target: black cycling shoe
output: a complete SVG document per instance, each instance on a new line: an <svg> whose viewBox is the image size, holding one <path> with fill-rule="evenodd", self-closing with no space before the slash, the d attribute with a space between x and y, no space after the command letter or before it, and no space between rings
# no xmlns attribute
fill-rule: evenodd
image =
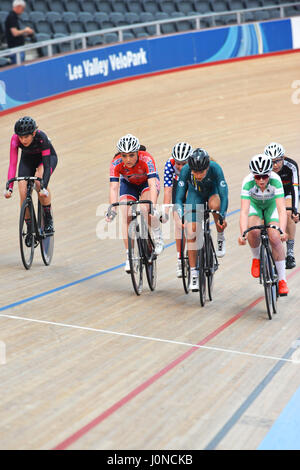
<svg viewBox="0 0 300 470"><path fill-rule="evenodd" d="M286 269L293 269L296 265L295 257L292 255L288 255L286 258Z"/></svg>
<svg viewBox="0 0 300 470"><path fill-rule="evenodd" d="M32 233L27 233L25 237L25 243L27 247L31 247L32 243Z"/></svg>
<svg viewBox="0 0 300 470"><path fill-rule="evenodd" d="M53 234L54 232L54 228L52 219L50 222L50 220L46 222L48 223L46 225L45 223L44 229L44 233L50 235L48 234Z"/></svg>

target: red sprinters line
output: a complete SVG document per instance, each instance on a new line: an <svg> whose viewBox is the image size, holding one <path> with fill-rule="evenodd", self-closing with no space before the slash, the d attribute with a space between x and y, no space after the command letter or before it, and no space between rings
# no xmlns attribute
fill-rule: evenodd
<svg viewBox="0 0 300 470"><path fill-rule="evenodd" d="M140 385L93 420L56 446L53 450L64 450L69 447L92 429L98 425L134 398L171 370L190 356L190 355L199 350L198 346L204 345L234 323L245 314L261 301L265 297L260 297L254 301L225 323L211 333L194 346L188 350Z"/></svg>
<svg viewBox="0 0 300 470"><path fill-rule="evenodd" d="M264 299L264 296L261 296L247 306L229 320L212 332L198 343L162 369L140 385L93 420L56 446L53 450L64 450L69 447L92 429L98 425L138 395L171 370L190 356L196 351L199 350L198 346L204 345L234 323ZM287 276L288 280L300 271L300 266L296 269Z"/></svg>

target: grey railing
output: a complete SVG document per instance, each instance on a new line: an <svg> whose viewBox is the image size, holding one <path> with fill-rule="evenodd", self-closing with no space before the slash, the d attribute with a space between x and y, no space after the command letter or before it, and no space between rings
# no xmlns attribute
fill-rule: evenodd
<svg viewBox="0 0 300 470"><path fill-rule="evenodd" d="M54 55L54 46L67 42L73 44L72 48L75 49L75 42L77 42L76 50L78 50L78 42L81 41L81 49L87 49L87 38L95 36L103 36L109 33L118 33L118 42L123 42L123 34L128 30L155 26L156 30L156 36L161 36L161 25L188 21L194 21L196 30L201 29L201 20L212 18L212 25L215 26L215 18L222 16L236 15L236 23L239 24L243 23L243 15L250 12L255 12L267 10L279 10L280 14L280 18L285 18L284 9L289 7L300 6L300 2L279 4L265 6L258 8L251 8L240 10L231 10L223 12L219 12L200 14L194 14L189 16L173 17L163 20L159 20L143 23L134 23L127 25L106 29L102 29L84 33L73 34L68 36L42 41L36 42L19 47L8 49L0 50L0 57L6 57L16 53L17 60L17 64L21 65L21 53L43 48L47 47L47 53L50 58Z"/></svg>

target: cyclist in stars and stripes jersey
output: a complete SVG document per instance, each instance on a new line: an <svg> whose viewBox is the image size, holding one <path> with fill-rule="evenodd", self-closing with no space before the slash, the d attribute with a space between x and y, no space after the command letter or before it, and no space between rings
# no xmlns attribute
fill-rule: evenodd
<svg viewBox="0 0 300 470"><path fill-rule="evenodd" d="M191 145L186 142L180 142L173 146L171 157L166 161L164 169L164 196L163 203L165 206L161 219L163 223L168 221L169 213L170 204L175 204L177 184L181 170L186 163L189 156L193 149ZM177 212L173 211L175 226L175 235L177 255L177 264L176 273L177 277L182 277L182 271L180 255L181 243L181 237L182 227L180 218L178 216Z"/></svg>

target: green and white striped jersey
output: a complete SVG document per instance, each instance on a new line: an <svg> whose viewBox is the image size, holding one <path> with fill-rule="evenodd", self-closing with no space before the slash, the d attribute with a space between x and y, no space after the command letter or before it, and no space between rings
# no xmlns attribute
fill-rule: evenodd
<svg viewBox="0 0 300 470"><path fill-rule="evenodd" d="M254 202L257 206L264 207L271 200L278 198L284 197L284 193L283 186L281 179L276 173L272 171L270 177L269 182L265 190L263 191L258 187L255 181L254 177L252 173L245 177L242 184L241 197L243 199L249 199Z"/></svg>

